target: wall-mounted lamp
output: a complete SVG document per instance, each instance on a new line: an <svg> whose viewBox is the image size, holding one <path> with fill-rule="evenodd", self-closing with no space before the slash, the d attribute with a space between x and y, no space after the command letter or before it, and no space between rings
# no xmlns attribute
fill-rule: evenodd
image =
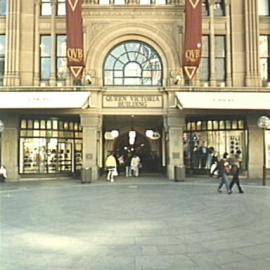
<svg viewBox="0 0 270 270"><path fill-rule="evenodd" d="M86 74L85 77L85 84L87 85L91 85L92 83L92 78L90 74Z"/></svg>
<svg viewBox="0 0 270 270"><path fill-rule="evenodd" d="M181 76L180 75L176 75L175 78L174 84L176 85L180 84L181 78Z"/></svg>

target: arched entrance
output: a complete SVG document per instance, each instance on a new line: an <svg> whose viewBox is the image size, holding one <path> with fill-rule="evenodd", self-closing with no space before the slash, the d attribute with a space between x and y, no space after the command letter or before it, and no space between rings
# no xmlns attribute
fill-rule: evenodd
<svg viewBox="0 0 270 270"><path fill-rule="evenodd" d="M161 171L160 147L158 142L158 146L153 144L150 139L149 139L144 135L136 131L136 138L134 144L131 145L129 142L129 136L128 132L127 132L120 135L116 140L113 147L114 152L118 157L123 156L125 161L129 159L127 158L134 154L138 155L142 161L142 165L141 172L144 173L156 173ZM121 165L120 168L121 170Z"/></svg>

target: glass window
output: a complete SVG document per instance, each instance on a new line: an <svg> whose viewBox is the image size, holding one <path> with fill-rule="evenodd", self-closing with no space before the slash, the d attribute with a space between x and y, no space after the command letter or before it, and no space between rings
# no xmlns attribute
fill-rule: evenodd
<svg viewBox="0 0 270 270"><path fill-rule="evenodd" d="M258 14L262 16L269 16L270 14L270 7L269 0L258 0Z"/></svg>
<svg viewBox="0 0 270 270"><path fill-rule="evenodd" d="M57 3L57 10L56 12L58 16L62 16L66 15L66 6L65 1L67 0L58 0Z"/></svg>
<svg viewBox="0 0 270 270"><path fill-rule="evenodd" d="M5 71L5 52L6 42L5 35L0 35L0 85L4 84L3 83L3 79Z"/></svg>
<svg viewBox="0 0 270 270"><path fill-rule="evenodd" d="M224 0L215 0L214 7L214 15L217 16L225 16L225 5Z"/></svg>
<svg viewBox="0 0 270 270"><path fill-rule="evenodd" d="M40 79L43 80L49 80L51 71L51 36L47 35L43 35L41 36L40 47Z"/></svg>
<svg viewBox="0 0 270 270"><path fill-rule="evenodd" d="M126 3L126 1L124 0L114 0L114 4L117 5L125 5Z"/></svg>
<svg viewBox="0 0 270 270"><path fill-rule="evenodd" d="M210 61L209 54L210 56L209 49L209 37L208 35L204 35L203 37L202 35L202 54L200 66L199 72L200 70L200 80L203 81L209 81L210 79Z"/></svg>
<svg viewBox="0 0 270 270"><path fill-rule="evenodd" d="M234 119L232 120L208 120L197 121L197 128L199 127L198 123L201 123L203 125L208 122L208 130L196 130L192 129L192 132L189 128L190 125L195 122L191 120L186 123L187 129L183 135L184 157L185 165L187 169L194 169L193 173L197 173L202 174L202 170L209 170L211 166L214 154L221 158L224 152L228 152L232 157L239 149L242 153L244 162L243 169L245 169L247 162L246 158L247 148L246 149L247 141L247 134L244 128L244 120L238 120ZM227 122L231 124L226 126L229 127L224 131L224 125ZM241 125L237 125L240 123L241 121Z"/></svg>
<svg viewBox="0 0 270 270"><path fill-rule="evenodd" d="M56 64L57 74L57 79L60 80L64 80L66 79L67 67L66 48L66 35L57 35L57 41L56 48L57 46L56 52L57 60Z"/></svg>
<svg viewBox="0 0 270 270"><path fill-rule="evenodd" d="M270 37L270 36L263 35L259 37L259 46L260 64L260 69L261 79L268 82L270 79L270 58L269 47L270 41L269 43Z"/></svg>
<svg viewBox="0 0 270 270"><path fill-rule="evenodd" d="M7 12L7 0L0 0L0 16L6 16Z"/></svg>
<svg viewBox="0 0 270 270"><path fill-rule="evenodd" d="M81 160L82 148L82 131L73 131L63 132L59 130L51 131L51 123L53 123L54 128L60 127L61 122L63 127L79 125L79 122L67 120L63 120L55 119L51 120L43 119L36 119L30 120L22 119L20 125L21 129L19 133L20 135L20 156L19 163L20 173L25 174L31 174L66 173L71 173L81 169L81 165L82 159ZM75 141L76 134L78 134L76 139ZM77 155L78 159L75 158Z"/></svg>
<svg viewBox="0 0 270 270"><path fill-rule="evenodd" d="M221 36L215 36L215 62L216 80L219 81L225 81L226 77L226 64L225 45L225 36L223 36L219 35Z"/></svg>
<svg viewBox="0 0 270 270"><path fill-rule="evenodd" d="M48 16L52 14L52 7L51 0L41 0L41 15L44 16Z"/></svg>
<svg viewBox="0 0 270 270"><path fill-rule="evenodd" d="M104 64L104 85L143 85L156 86L162 84L162 64L159 56L155 50L151 47L143 42L133 41L129 41L118 46L111 51L107 57Z"/></svg>
<svg viewBox="0 0 270 270"><path fill-rule="evenodd" d="M110 0L99 0L99 4L102 5L109 5L110 4Z"/></svg>
<svg viewBox="0 0 270 270"><path fill-rule="evenodd" d="M208 0L202 0L202 15L205 16L209 16L209 5Z"/></svg>

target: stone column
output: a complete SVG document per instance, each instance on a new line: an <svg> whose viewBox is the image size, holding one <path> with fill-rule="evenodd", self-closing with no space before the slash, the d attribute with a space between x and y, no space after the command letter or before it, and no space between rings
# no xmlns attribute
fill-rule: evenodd
<svg viewBox="0 0 270 270"><path fill-rule="evenodd" d="M98 180L99 175L98 164L98 142L100 138L99 133L100 135L100 118L97 116L90 115L86 115L82 114L81 117L81 123L83 130L83 168L87 168L87 167L91 168L92 172L92 180L94 181Z"/></svg>
<svg viewBox="0 0 270 270"><path fill-rule="evenodd" d="M258 14L257 9L257 5L256 1L252 0L244 0L245 24L245 33L246 55L246 86L260 86L260 82L259 63L259 48L258 50L259 45L258 41L259 33L259 21L257 14Z"/></svg>
<svg viewBox="0 0 270 270"><path fill-rule="evenodd" d="M5 114L1 114L1 120L4 122L5 128L2 134L2 140L1 138L2 148L2 164L6 166L8 177L6 181L10 182L11 181L17 181L19 180L19 176L18 171L19 173L18 160L18 153L19 149L18 140L18 121L17 117L14 116L10 114L9 115Z"/></svg>
<svg viewBox="0 0 270 270"><path fill-rule="evenodd" d="M257 121L260 115L254 116L249 116L247 120L248 121L249 133L249 145L248 154L249 158L248 169L248 178L253 178L262 179L263 159L263 149L264 151L263 142L264 130L257 127Z"/></svg>
<svg viewBox="0 0 270 270"><path fill-rule="evenodd" d="M185 120L184 116L179 114L179 117L178 115L172 116L168 116L167 121L167 127L168 129L166 137L167 143L167 154L168 158L167 171L168 178L171 180L175 180L175 167L181 167L183 171L184 169L183 148L183 133L185 124Z"/></svg>
<svg viewBox="0 0 270 270"><path fill-rule="evenodd" d="M6 17L6 41L7 39L6 48L7 53L5 61L5 65L4 86L16 86L20 85L20 43L21 13L20 10L21 0L10 0L8 6L8 13Z"/></svg>
<svg viewBox="0 0 270 270"><path fill-rule="evenodd" d="M39 18L40 8L41 8L39 0L36 0L34 3L35 12L34 19L34 34L35 38L34 48L35 48L34 55L34 69L33 67L34 73L33 77L34 85L34 86L38 86L40 82L39 69L40 69L39 64L40 66L40 58L39 60L40 54L40 47L39 49L40 43L40 36L38 24L39 22Z"/></svg>
<svg viewBox="0 0 270 270"><path fill-rule="evenodd" d="M227 18L226 21L226 85L228 86L232 86L232 70L231 65L232 67L231 60L231 30L230 32L231 27L230 22L230 1L228 0L225 3L225 13Z"/></svg>

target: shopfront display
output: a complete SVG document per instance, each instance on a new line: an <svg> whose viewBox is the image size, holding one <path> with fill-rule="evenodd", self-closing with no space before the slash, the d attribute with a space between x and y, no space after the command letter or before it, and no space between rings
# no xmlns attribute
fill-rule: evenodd
<svg viewBox="0 0 270 270"><path fill-rule="evenodd" d="M82 157L82 129L78 120L57 118L49 119L25 119L20 120L20 136L19 173L22 174L43 174L66 173L73 173L78 171L81 169Z"/></svg>
<svg viewBox="0 0 270 270"><path fill-rule="evenodd" d="M211 120L187 119L186 124L186 129L183 140L184 148L184 162L188 172L205 174L209 171L212 161L213 156L217 156L219 159L226 152L232 157L240 150L242 154L243 161L243 169L246 169L247 157L247 133L245 119L217 119Z"/></svg>

